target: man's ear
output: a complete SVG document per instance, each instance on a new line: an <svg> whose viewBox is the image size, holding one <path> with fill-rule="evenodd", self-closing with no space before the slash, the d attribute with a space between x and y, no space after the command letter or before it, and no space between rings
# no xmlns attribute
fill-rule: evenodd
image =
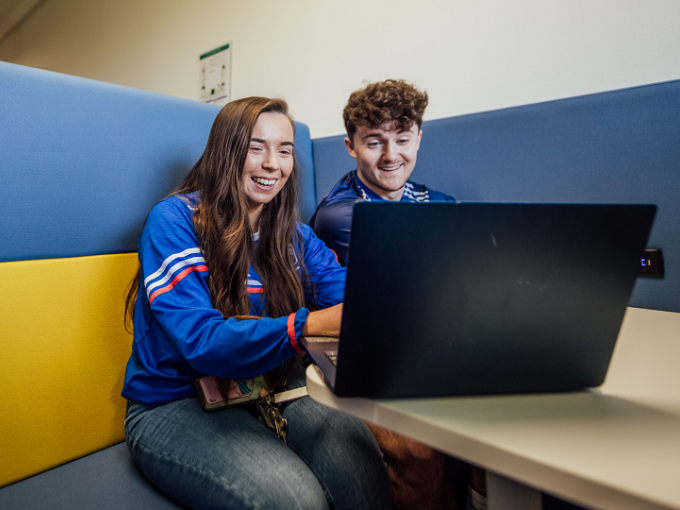
<svg viewBox="0 0 680 510"><path fill-rule="evenodd" d="M416 149L417 152L419 150L420 144L422 137L423 133L422 129L420 129L418 135Z"/></svg>
<svg viewBox="0 0 680 510"><path fill-rule="evenodd" d="M349 154L355 159L357 159L357 155L352 141L349 137L345 137L344 141L347 148Z"/></svg>

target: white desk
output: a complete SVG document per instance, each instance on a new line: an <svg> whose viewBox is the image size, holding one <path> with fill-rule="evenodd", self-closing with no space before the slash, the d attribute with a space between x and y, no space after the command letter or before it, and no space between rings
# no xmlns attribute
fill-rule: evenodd
<svg viewBox="0 0 680 510"><path fill-rule="evenodd" d="M583 393L390 400L371 400L360 398L337 398L327 387L311 365L306 372L309 395L319 402L414 438L437 449L487 469L489 509L540 509L540 491L545 491L589 508L608 510L639 510L680 509L680 313L628 308L605 384L597 390Z"/></svg>

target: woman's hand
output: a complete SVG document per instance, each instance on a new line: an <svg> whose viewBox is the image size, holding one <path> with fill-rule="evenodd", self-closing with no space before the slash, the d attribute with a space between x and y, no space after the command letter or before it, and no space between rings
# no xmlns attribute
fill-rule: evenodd
<svg viewBox="0 0 680 510"><path fill-rule="evenodd" d="M332 307L310 313L303 327L303 336L322 336L339 337L343 305L342 303Z"/></svg>

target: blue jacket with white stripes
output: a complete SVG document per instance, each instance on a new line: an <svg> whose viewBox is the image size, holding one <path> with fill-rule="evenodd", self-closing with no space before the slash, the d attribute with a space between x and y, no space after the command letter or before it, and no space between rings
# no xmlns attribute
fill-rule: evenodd
<svg viewBox="0 0 680 510"><path fill-rule="evenodd" d="M128 399L149 404L160 404L196 395L194 380L201 375L212 375L225 378L247 378L260 375L280 365L302 349L297 342L309 312L305 307L287 317L247 320L227 319L211 305L208 283L208 269L200 251L192 219L197 201L196 194L182 196L172 196L158 203L150 213L138 243L139 259L141 268L140 285L136 303L132 352L127 365L122 396ZM345 269L340 266L335 255L320 242L308 226L299 224L304 250L302 257L315 291L314 300L321 309L340 303L344 297ZM251 315L262 316L265 297L260 277L251 265L246 284L251 303Z"/></svg>
<svg viewBox="0 0 680 510"><path fill-rule="evenodd" d="M336 253L340 261L346 264L349 248L350 234L354 204L359 201L386 201L360 182L356 169L344 175L319 205L314 215L310 221L310 225L318 237L331 249ZM430 190L425 186L408 180L405 185L404 193L401 202L432 202L455 201L453 197L437 191Z"/></svg>

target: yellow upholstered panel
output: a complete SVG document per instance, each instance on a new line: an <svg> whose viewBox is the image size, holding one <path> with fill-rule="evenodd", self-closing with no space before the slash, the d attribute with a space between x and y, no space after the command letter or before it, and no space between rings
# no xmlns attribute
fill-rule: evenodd
<svg viewBox="0 0 680 510"><path fill-rule="evenodd" d="M0 487L122 441L125 400L120 396L126 363L131 351L131 336L123 329L124 289L137 268L137 254L120 254L60 259L0 263Z"/></svg>

